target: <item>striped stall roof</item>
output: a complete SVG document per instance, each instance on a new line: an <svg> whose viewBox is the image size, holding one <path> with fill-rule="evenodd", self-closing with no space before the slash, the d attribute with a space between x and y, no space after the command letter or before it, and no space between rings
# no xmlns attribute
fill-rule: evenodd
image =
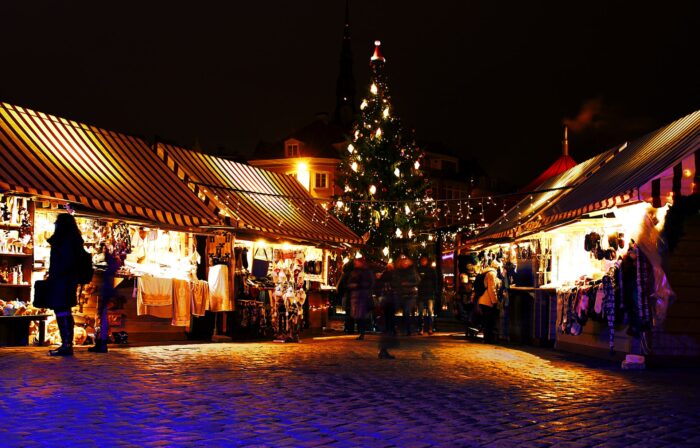
<svg viewBox="0 0 700 448"><path fill-rule="evenodd" d="M547 219L553 222L561 217L577 216L629 202L644 200L641 190L652 180L666 177L664 173L676 166L686 178L694 179L698 184L698 175L695 166L693 154L700 148L700 111L696 111L632 142L621 152L596 173L559 201L550 210ZM660 186L669 185L665 191L659 191L659 195L664 196L673 189L672 182L664 183L660 182ZM687 188L682 188L681 176L677 176L679 194Z"/></svg>
<svg viewBox="0 0 700 448"><path fill-rule="evenodd" d="M234 226L244 231L274 238L281 237L311 242L362 244L362 240L310 196L308 192L295 178L213 156L165 144L158 144L156 151L158 155L171 169L181 179L216 212L224 216Z"/></svg>
<svg viewBox="0 0 700 448"><path fill-rule="evenodd" d="M493 223L483 232L467 244L478 243L506 238L514 238L526 232L533 232L541 223L542 213L571 191L576 186L592 175L620 151L620 146L604 152L576 165L568 170L545 181L536 191L529 194L501 217Z"/></svg>
<svg viewBox="0 0 700 448"><path fill-rule="evenodd" d="M0 104L0 189L80 204L99 213L126 218L137 218L160 224L183 228L216 223L216 216L169 170L164 167L147 143L140 139L5 103Z"/></svg>

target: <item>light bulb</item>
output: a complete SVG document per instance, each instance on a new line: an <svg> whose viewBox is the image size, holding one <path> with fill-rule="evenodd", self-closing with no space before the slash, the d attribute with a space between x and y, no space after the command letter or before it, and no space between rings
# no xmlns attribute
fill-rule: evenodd
<svg viewBox="0 0 700 448"><path fill-rule="evenodd" d="M414 167L417 171L420 167L420 162L418 161L417 161L414 163Z"/></svg>
<svg viewBox="0 0 700 448"><path fill-rule="evenodd" d="M389 248L388 247L384 247L382 253L383 251L384 256L388 256L389 252Z"/></svg>
<svg viewBox="0 0 700 448"><path fill-rule="evenodd" d="M413 233L412 229L409 229L408 233L408 237L411 238L412 238L414 234Z"/></svg>
<svg viewBox="0 0 700 448"><path fill-rule="evenodd" d="M356 172L358 171L358 166L357 162L352 162L351 167L352 170Z"/></svg>
<svg viewBox="0 0 700 448"><path fill-rule="evenodd" d="M352 154L354 151L354 146L351 144L349 144L347 148L349 153Z"/></svg>
<svg viewBox="0 0 700 448"><path fill-rule="evenodd" d="M395 167L394 173L396 177L400 177L400 171L398 167L396 169Z"/></svg>
<svg viewBox="0 0 700 448"><path fill-rule="evenodd" d="M388 118L389 116L389 107L386 107L383 112L383 114L384 118Z"/></svg>
<svg viewBox="0 0 700 448"><path fill-rule="evenodd" d="M375 135L377 139L381 138L382 132L381 128L377 128L376 134Z"/></svg>
<svg viewBox="0 0 700 448"><path fill-rule="evenodd" d="M407 205L406 204L404 210L406 214L410 214L411 210L409 206Z"/></svg>
<svg viewBox="0 0 700 448"><path fill-rule="evenodd" d="M376 186L372 185L369 188L369 192L372 196L373 195L376 193Z"/></svg>
<svg viewBox="0 0 700 448"><path fill-rule="evenodd" d="M342 208L344 204L342 200L338 200L336 203L336 207L338 208Z"/></svg>
<svg viewBox="0 0 700 448"><path fill-rule="evenodd" d="M376 85L376 84L373 83L370 88L371 93L376 95L378 93L378 89Z"/></svg>
<svg viewBox="0 0 700 448"><path fill-rule="evenodd" d="M397 228L395 233L397 238L401 238L403 237L403 233L402 233L401 229Z"/></svg>
<svg viewBox="0 0 700 448"><path fill-rule="evenodd" d="M368 106L368 104L366 100L363 100L360 106L360 109L363 110Z"/></svg>

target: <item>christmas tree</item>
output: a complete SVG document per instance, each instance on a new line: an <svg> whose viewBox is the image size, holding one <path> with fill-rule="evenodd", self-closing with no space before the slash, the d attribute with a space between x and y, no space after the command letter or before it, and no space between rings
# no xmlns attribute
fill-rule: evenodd
<svg viewBox="0 0 700 448"><path fill-rule="evenodd" d="M379 41L375 41L375 50L370 62L371 72L369 89L360 106L360 116L353 129L352 141L344 152L339 169L339 184L344 190L342 196L337 198L335 213L340 219L367 242L363 254L374 259L387 259L394 255L395 250L407 243L417 242L418 236L425 229L432 214L433 202L426 195L428 184L421 167L423 155L412 138L403 132L400 122L393 108L385 68L386 60L381 54Z"/></svg>

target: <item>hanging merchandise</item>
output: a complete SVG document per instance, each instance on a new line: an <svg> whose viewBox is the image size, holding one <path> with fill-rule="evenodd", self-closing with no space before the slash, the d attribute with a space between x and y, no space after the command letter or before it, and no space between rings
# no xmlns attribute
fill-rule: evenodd
<svg viewBox="0 0 700 448"><path fill-rule="evenodd" d="M268 254L268 249L259 247L255 249L251 273L254 277L259 278L267 276L269 270L271 258L271 254Z"/></svg>

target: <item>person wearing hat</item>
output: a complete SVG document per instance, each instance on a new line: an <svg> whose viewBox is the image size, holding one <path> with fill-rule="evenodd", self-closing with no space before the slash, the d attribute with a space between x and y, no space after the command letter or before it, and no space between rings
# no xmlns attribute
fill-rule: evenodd
<svg viewBox="0 0 700 448"><path fill-rule="evenodd" d="M497 307L498 303L498 297L497 293L499 281L497 271L500 267L500 263L496 260L492 260L488 266L482 271L485 290L477 300L478 305L481 312L481 318L483 326L484 342L489 343L495 342L495 327L498 311Z"/></svg>

